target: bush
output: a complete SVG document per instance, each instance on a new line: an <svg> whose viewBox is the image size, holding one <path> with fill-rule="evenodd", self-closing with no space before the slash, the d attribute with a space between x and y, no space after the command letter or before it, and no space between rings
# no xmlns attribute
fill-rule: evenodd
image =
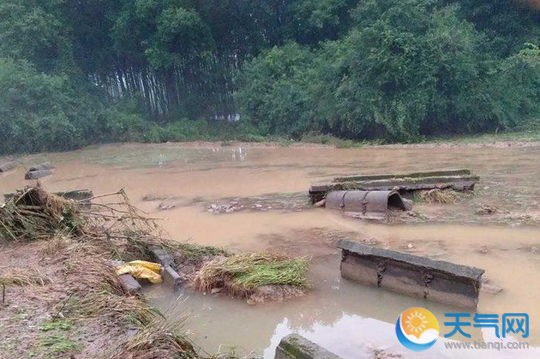
<svg viewBox="0 0 540 359"><path fill-rule="evenodd" d="M429 135L472 133L500 129L510 129L537 116L539 112L540 89L539 50L533 44L518 53L502 59L485 50L486 35L477 31L473 24L462 18L458 7L430 0L367 0L360 3L354 12L355 26L342 40L326 42L314 50L291 43L263 54L248 63L240 76L237 98L243 115L265 134L289 135L298 138L313 131L351 139L379 139L391 141L414 141Z"/></svg>

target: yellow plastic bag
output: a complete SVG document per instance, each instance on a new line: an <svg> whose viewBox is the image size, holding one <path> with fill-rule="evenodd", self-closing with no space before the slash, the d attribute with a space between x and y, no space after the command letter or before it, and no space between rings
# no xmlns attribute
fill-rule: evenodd
<svg viewBox="0 0 540 359"><path fill-rule="evenodd" d="M153 283L162 283L163 280L160 274L161 270L161 266L160 264L144 261L136 260L138 261L133 261L117 266L115 270L116 274L119 275L130 273L134 277L138 279L146 279Z"/></svg>
<svg viewBox="0 0 540 359"><path fill-rule="evenodd" d="M128 264L133 265L139 265L149 269L158 274L160 274L162 267L160 264L146 261L139 260L135 260L128 263Z"/></svg>

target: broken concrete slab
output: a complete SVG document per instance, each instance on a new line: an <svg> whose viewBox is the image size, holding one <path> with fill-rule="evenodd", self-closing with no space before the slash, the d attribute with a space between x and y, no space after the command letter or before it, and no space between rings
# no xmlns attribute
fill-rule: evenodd
<svg viewBox="0 0 540 359"><path fill-rule="evenodd" d="M296 334L290 334L282 339L276 349L275 359L340 359L342 358L305 338Z"/></svg>
<svg viewBox="0 0 540 359"><path fill-rule="evenodd" d="M472 190L476 184L480 180L479 176L471 174L469 170L450 170L446 171L416 172L418 173L360 176L337 177L331 182L313 184L310 188L309 192L312 202L315 203L325 198L326 194L332 191L347 190L384 191L395 190L400 192L400 194L421 190L440 189L450 189L458 191Z"/></svg>
<svg viewBox="0 0 540 359"><path fill-rule="evenodd" d="M164 282L175 290L177 290L181 287L182 283L182 278L171 266L174 262L173 257L163 248L159 246L152 246L150 249L155 260L162 265L163 269L162 275Z"/></svg>
<svg viewBox="0 0 540 359"><path fill-rule="evenodd" d="M50 170L54 169L54 166L49 162L45 162L40 164L32 166L29 168L28 172L38 171L45 170Z"/></svg>
<svg viewBox="0 0 540 359"><path fill-rule="evenodd" d="M393 291L446 304L473 309L477 308L482 276L485 271L474 267L465 266L394 251L372 247L342 239L338 241L338 248L342 248L341 276L364 284L383 288Z"/></svg>
<svg viewBox="0 0 540 359"><path fill-rule="evenodd" d="M369 175L354 175L338 177L334 178L333 182L365 181L387 179L410 178L440 177L441 176L464 176L471 175L471 171L468 169L451 169L447 170L441 170L418 172L395 174Z"/></svg>
<svg viewBox="0 0 540 359"><path fill-rule="evenodd" d="M481 291L490 294L498 294L502 292L503 290L503 288L499 286L496 285L483 283L481 287Z"/></svg>
<svg viewBox="0 0 540 359"><path fill-rule="evenodd" d="M132 294L136 294L140 292L142 288L138 281L130 274L121 274L123 275L119 275L119 277L122 287L126 293Z"/></svg>
<svg viewBox="0 0 540 359"><path fill-rule="evenodd" d="M354 190L352 191L332 191L327 195L325 204L328 209L338 210L349 213L354 213L359 214L361 218L381 220L387 219L389 210L393 209L397 209L405 211L412 209L412 202L404 200L397 191L366 191Z"/></svg>
<svg viewBox="0 0 540 359"><path fill-rule="evenodd" d="M44 169L45 170L40 170L30 171L25 174L25 179L28 180L33 180L52 175L52 170L48 170Z"/></svg>
<svg viewBox="0 0 540 359"><path fill-rule="evenodd" d="M166 266L170 266L173 264L174 260L172 256L163 248L158 246L152 246L150 249L155 260L164 267Z"/></svg>
<svg viewBox="0 0 540 359"><path fill-rule="evenodd" d="M13 169L17 166L17 163L12 161L10 162L6 162L0 163L0 173L4 173L9 171Z"/></svg>
<svg viewBox="0 0 540 359"><path fill-rule="evenodd" d="M169 265L165 265L163 268L162 276L165 283L170 286L174 291L179 290L182 284L182 279L178 273Z"/></svg>

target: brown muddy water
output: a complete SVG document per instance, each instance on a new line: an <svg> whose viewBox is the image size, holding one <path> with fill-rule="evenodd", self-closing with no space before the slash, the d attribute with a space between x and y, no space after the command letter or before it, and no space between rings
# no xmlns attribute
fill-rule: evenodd
<svg viewBox="0 0 540 359"><path fill-rule="evenodd" d="M172 320L183 318L194 342L209 353L233 349L240 354L257 354L271 359L278 341L288 333L297 332L347 359L363 358L369 348L383 349L412 358L510 358L536 358L540 356L540 166L540 147L478 148L389 148L337 149L317 147L271 147L238 145L227 147L212 144L186 145L166 144L160 145L126 144L103 146L59 154L43 154L19 158L26 166L47 160L57 166L54 175L41 180L46 189L54 191L88 188L99 194L125 188L134 204L163 220L162 224L174 240L221 246L238 251L266 250L313 257L310 278L313 288L306 296L287 302L250 306L244 301L219 295L196 293L186 290L174 293L159 285L146 288L146 296ZM513 338L530 344L529 350L445 350L443 335L451 330L443 325L444 313L461 310L357 284L341 279L339 270L340 254L332 244L340 238L365 241L384 247L483 268L491 283L504 289L497 295L482 293L478 312L493 314L524 312L530 315L530 335L528 339ZM469 167L482 178L474 194L466 196L457 204L435 205L420 204L415 207L416 216L390 224L373 223L344 217L337 213L306 206L309 184L337 175L400 172ZM412 353L400 345L394 333L395 323L400 313L411 307L423 307L434 313L441 325L441 337L432 349L420 354ZM23 168L0 176L0 192L12 191L25 185ZM490 328L465 327L472 340L501 342ZM483 205L495 206L499 211L491 215L480 215L475 212ZM232 203L238 211L215 210ZM455 335L451 340L466 340Z"/></svg>

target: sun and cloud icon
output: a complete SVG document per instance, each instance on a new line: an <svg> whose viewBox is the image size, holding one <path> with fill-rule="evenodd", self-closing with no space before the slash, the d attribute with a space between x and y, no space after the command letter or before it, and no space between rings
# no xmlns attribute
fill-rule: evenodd
<svg viewBox="0 0 540 359"><path fill-rule="evenodd" d="M398 339L402 345L411 350L418 352L428 349L435 344L438 338L440 330L438 322L435 316L427 310L419 307L416 307L405 310L398 318L396 325L396 334Z"/></svg>

